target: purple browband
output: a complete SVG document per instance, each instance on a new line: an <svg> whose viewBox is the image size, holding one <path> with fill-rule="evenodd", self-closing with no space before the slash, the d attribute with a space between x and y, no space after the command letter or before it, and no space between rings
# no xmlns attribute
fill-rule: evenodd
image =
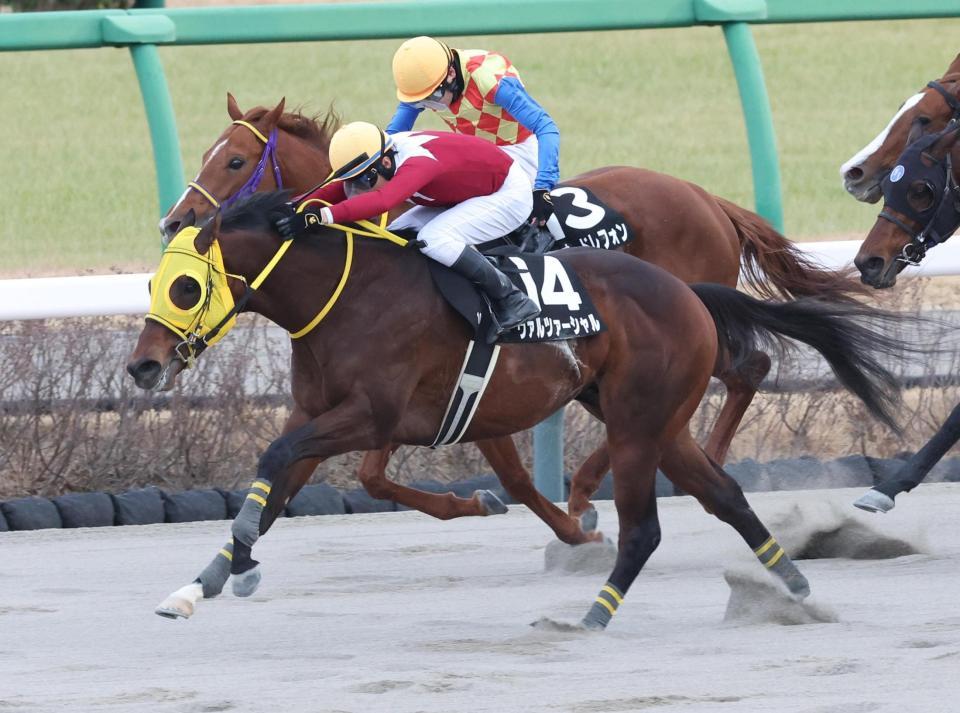
<svg viewBox="0 0 960 713"><path fill-rule="evenodd" d="M276 154L278 132L275 127L270 133L262 155L253 173L244 185L232 196L222 201L221 207L225 208L238 200L249 196L256 192L265 172L268 160L272 163L273 171L278 191L283 188L281 176Z"/></svg>

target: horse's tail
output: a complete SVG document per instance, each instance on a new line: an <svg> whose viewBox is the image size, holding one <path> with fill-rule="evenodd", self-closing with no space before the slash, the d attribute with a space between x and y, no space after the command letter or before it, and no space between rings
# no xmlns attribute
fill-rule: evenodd
<svg viewBox="0 0 960 713"><path fill-rule="evenodd" d="M852 276L851 271L836 271L823 268L810 261L797 247L760 216L727 200L714 196L716 202L734 225L739 237L743 259L741 278L761 296L770 298L783 297L790 299L809 296L834 301L849 301L856 295L865 295L868 288Z"/></svg>
<svg viewBox="0 0 960 713"><path fill-rule="evenodd" d="M735 366L759 348L786 346L785 337L812 346L827 360L840 383L862 401L872 414L895 430L900 431L891 412L900 400L895 376L884 367L878 356L902 356L905 351L914 351L886 333L886 329L903 320L902 316L853 302L829 302L807 298L786 302L762 301L728 287L710 284L698 284L690 286L708 309L716 325L720 348L728 352Z"/></svg>

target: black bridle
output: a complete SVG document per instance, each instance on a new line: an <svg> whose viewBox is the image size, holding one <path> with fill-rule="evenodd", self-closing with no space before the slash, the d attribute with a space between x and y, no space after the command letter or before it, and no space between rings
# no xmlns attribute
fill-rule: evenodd
<svg viewBox="0 0 960 713"><path fill-rule="evenodd" d="M927 87L933 89L939 93L952 111L951 120L960 119L960 101L954 96L940 83L936 80L928 82Z"/></svg>
<svg viewBox="0 0 960 713"><path fill-rule="evenodd" d="M919 265L930 248L947 240L960 226L960 188L954 176L951 151L947 151L941 159L935 161L928 150L947 134L960 130L960 120L952 118L942 132L923 136L909 145L899 158L894 168L882 182L884 206L878 217L894 224L910 236L910 242L905 245L895 260L911 265ZM937 199L933 205L923 210L917 210L909 202L908 195L911 185L922 180ZM918 230L913 229L902 220L888 211L888 206L924 227ZM955 106L960 107L960 103L954 99Z"/></svg>

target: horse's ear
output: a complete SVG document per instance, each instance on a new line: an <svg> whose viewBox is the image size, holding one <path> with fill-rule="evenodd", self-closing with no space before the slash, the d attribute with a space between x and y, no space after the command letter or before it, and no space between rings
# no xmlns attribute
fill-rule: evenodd
<svg viewBox="0 0 960 713"><path fill-rule="evenodd" d="M227 95L227 106L228 114L232 120L236 121L242 118L243 114L238 105L233 95L228 92Z"/></svg>
<svg viewBox="0 0 960 713"><path fill-rule="evenodd" d="M946 72L944 76L955 73L960 72L960 54L958 54L956 58L952 61Z"/></svg>
<svg viewBox="0 0 960 713"><path fill-rule="evenodd" d="M206 254L209 250L214 240L216 240L219 234L221 222L221 215L219 209L214 215L203 224L194 241L194 248L201 254Z"/></svg>
<svg viewBox="0 0 960 713"><path fill-rule="evenodd" d="M960 122L951 122L936 141L929 151L930 155L937 161L942 160L953 148L960 136Z"/></svg>
<svg viewBox="0 0 960 713"><path fill-rule="evenodd" d="M261 123L261 130L267 133L273 130L277 125L283 113L285 104L285 97L283 97L277 105L265 115Z"/></svg>

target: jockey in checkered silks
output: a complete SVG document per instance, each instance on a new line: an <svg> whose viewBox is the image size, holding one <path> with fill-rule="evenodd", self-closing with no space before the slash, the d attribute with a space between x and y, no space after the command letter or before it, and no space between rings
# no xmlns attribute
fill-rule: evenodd
<svg viewBox="0 0 960 713"><path fill-rule="evenodd" d="M553 211L549 193L559 179L559 131L551 117L527 92L516 69L506 57L493 51L453 49L435 38L421 36L405 41L394 55L392 68L400 103L386 130L387 134L410 131L424 108L433 109L454 132L473 135L489 140L512 156L525 169L533 184L533 210L529 220L543 227Z"/></svg>

